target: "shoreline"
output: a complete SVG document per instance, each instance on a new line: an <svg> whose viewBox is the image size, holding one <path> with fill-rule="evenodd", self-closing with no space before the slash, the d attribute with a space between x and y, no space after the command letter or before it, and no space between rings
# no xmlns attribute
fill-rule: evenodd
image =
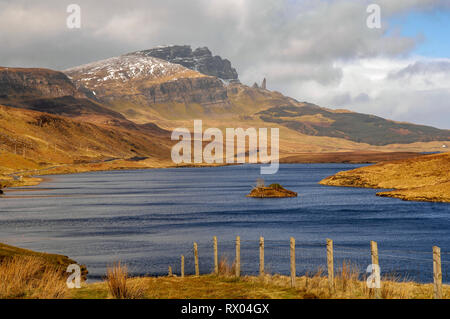
<svg viewBox="0 0 450 319"><path fill-rule="evenodd" d="M220 167L240 164L236 163L204 164L188 164L178 165L168 160L150 159L145 159L141 161L137 161L124 159L116 159L112 161L108 161L76 164L59 164L49 167L44 167L39 169L0 174L0 189L9 191L12 188L36 186L42 183L52 175L66 175L79 173L109 171L128 170L170 168L191 168ZM370 164L382 162L387 160L419 157L424 154L411 152L373 152L369 151L355 152L349 152L313 153L301 153L293 154L280 158L279 164L313 164L317 163L352 164ZM18 180L11 179L11 176L23 174L22 179ZM6 178L1 185L2 177Z"/></svg>
<svg viewBox="0 0 450 319"><path fill-rule="evenodd" d="M433 185L427 185L423 187L397 187L390 185L371 183L363 180L360 175L351 176L352 172L378 166L393 163L435 156L436 154L429 155L409 152L337 152L333 153L299 153L295 155L286 156L280 159L280 164L324 164L328 163L339 164L373 164L349 171L343 171L319 181L318 184L329 186L337 186L379 189L392 189L388 191L380 192L375 196L396 198L407 201L450 203L450 197L445 194L440 194L439 186ZM225 163L215 164L189 164L177 165L165 160L152 160L146 159L139 161L117 159L112 161L77 164L65 164L34 170L24 171L22 179L18 180L9 180L7 186L2 188L4 194L8 193L26 191L35 191L27 187L39 185L44 182L51 180L51 175L68 175L80 173L99 172L108 172L125 170L181 168L193 168L220 167L234 165L242 165L237 163L229 164ZM17 172L7 175L10 176L23 173ZM396 157L396 161L385 161ZM438 156L449 153L439 153ZM450 187L450 181L447 185L442 185Z"/></svg>
<svg viewBox="0 0 450 319"><path fill-rule="evenodd" d="M404 160L393 161L362 167L348 171L343 171L331 176L327 177L319 182L319 184L329 186L380 189L389 189L389 191L378 192L375 196L396 198L406 201L427 202L446 203L450 203L450 153L440 153Z"/></svg>

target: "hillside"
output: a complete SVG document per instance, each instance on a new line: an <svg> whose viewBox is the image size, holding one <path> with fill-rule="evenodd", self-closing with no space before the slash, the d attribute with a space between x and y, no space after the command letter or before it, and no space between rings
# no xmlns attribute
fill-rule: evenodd
<svg viewBox="0 0 450 319"><path fill-rule="evenodd" d="M97 162L117 158L130 158L139 157L152 158L156 160L167 160L170 156L170 142L169 133L152 126L138 125L132 124L136 127L102 126L66 117L39 112L8 107L0 105L0 137L1 143L0 174L7 174L20 170L44 168L58 164L71 164Z"/></svg>
<svg viewBox="0 0 450 319"><path fill-rule="evenodd" d="M55 254L43 253L8 245L6 244L0 243L0 264L6 260L10 258L16 257L23 258L30 257L39 259L43 261L47 265L52 266L58 268L61 273L65 273L68 265L77 263L73 260L66 256ZM82 274L85 279L88 272L85 266L82 266Z"/></svg>
<svg viewBox="0 0 450 319"><path fill-rule="evenodd" d="M387 162L343 172L337 174L326 178L319 183L323 185L392 189L393 191L382 192L377 194L378 196L393 197L409 200L440 202L450 202L450 153L439 154L423 156L416 158Z"/></svg>
<svg viewBox="0 0 450 319"><path fill-rule="evenodd" d="M103 106L96 101L89 98L89 94L84 87L81 91L74 84L64 73L47 69L3 68L0 67L0 104L8 106L76 118L95 123L104 124L124 123L128 122L124 116Z"/></svg>
<svg viewBox="0 0 450 319"><path fill-rule="evenodd" d="M384 119L376 116L350 112L335 111L326 109L308 103L301 107L289 106L274 107L257 113L263 121L280 124L304 134L320 136L336 137L373 145L384 145L398 143L427 142L437 140L445 141L450 139L450 130L442 130L431 127L406 123L400 123Z"/></svg>

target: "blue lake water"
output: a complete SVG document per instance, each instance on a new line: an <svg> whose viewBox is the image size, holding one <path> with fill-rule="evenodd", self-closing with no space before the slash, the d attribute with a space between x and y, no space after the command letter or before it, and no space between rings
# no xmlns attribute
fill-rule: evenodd
<svg viewBox="0 0 450 319"><path fill-rule="evenodd" d="M378 242L381 269L384 274L393 273L420 281L432 281L432 245L441 246L444 282L450 282L450 204L407 202L396 199L374 196L380 190L321 186L318 181L337 172L361 166L348 164L281 164L278 174L264 176L266 184L276 182L299 194L298 198L272 199L245 198L259 176L259 165L249 165L208 168L193 168L100 172L54 176L39 186L31 187L32 191L8 192L0 200L0 242L40 251L64 254L88 266L90 280L96 280L104 276L107 266L119 260L128 265L131 272L136 275L152 274L157 275L166 274L169 264L179 273L180 254L186 255L186 273L193 273L192 242L199 244L200 269L203 273L212 271L212 237L217 235L219 242L219 254L234 260L234 240L237 235L241 236L242 273L254 274L258 272L259 236L265 237L266 268L273 273L289 274L289 236L296 239L297 270L300 275L326 265L325 238L334 239L336 264L337 270L344 260L349 260L363 272L370 262L370 239Z"/></svg>

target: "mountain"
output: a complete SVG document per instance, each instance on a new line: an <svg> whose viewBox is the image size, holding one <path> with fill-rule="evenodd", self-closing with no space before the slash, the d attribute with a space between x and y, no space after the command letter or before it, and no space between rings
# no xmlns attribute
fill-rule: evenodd
<svg viewBox="0 0 450 319"><path fill-rule="evenodd" d="M194 107L207 109L215 107L223 108L228 106L227 91L221 80L215 77L209 76L176 64L152 57L142 52L136 52L68 69L63 72L80 88L87 88L100 101L113 109L119 109L129 105L128 111L136 113L139 109L151 107L155 110L165 110L169 113L175 109L177 105L190 105ZM189 114L189 109L184 113Z"/></svg>
<svg viewBox="0 0 450 319"><path fill-rule="evenodd" d="M203 74L213 76L228 81L239 81L237 72L232 66L230 61L226 59L223 59L219 56L213 56L210 50L206 47L197 48L193 51L189 45L175 45L171 46L162 46L147 50L139 51L136 53L161 59L173 63L181 65L185 67L199 72Z"/></svg>
<svg viewBox="0 0 450 319"><path fill-rule="evenodd" d="M415 143L426 143L450 140L450 130L442 130L427 126L396 122L374 116L342 110L332 110L306 102L301 102L266 89L265 85L250 87L239 83L237 73L229 61L218 56L213 57L208 48L199 48L193 51L190 46L176 46L160 47L139 51L65 70L65 74L80 88L84 88L92 92L101 103L136 123L155 122L170 129L182 124L189 125L186 121L202 118L209 125L233 125L283 128L283 136L289 139L298 141L298 146L291 145L285 149L286 142L282 141L283 148L289 153L301 146L303 151L314 150L304 146L304 141L310 140L306 136L316 137L312 143L319 146L315 151L359 150L380 150L379 147L405 145ZM432 150L436 150L437 144L433 144Z"/></svg>

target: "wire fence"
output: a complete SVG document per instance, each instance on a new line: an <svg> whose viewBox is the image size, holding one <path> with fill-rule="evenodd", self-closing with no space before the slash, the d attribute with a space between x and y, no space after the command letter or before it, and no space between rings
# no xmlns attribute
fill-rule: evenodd
<svg viewBox="0 0 450 319"><path fill-rule="evenodd" d="M426 283L433 282L433 252L430 246L430 251L407 251L398 249L384 249L380 246L378 252L381 277L394 277L398 280ZM173 250L166 247L166 253L162 258L160 253L158 260L148 259L147 264L147 275L167 275L169 266L171 267L174 275L181 276L181 255L184 255L184 272L186 276L195 274L195 255L193 243L184 243ZM296 276L302 276L322 271L325 276L327 272L327 247L326 242L322 244L316 244L296 242L295 247L295 256ZM338 273L344 262L348 264L364 278L368 275L367 267L372 264L370 245L363 247L334 243L334 269ZM274 240L264 240L264 272L270 274L290 275L290 267L291 261L289 240L284 241ZM258 275L260 267L260 244L259 240L240 240L240 275ZM197 242L199 274L211 274L215 270L214 247L213 238L211 241ZM221 241L219 238L217 248L218 261L226 259L230 265L236 260L236 241ZM443 284L450 284L450 252L441 251L442 279ZM173 254L177 250L180 254Z"/></svg>

